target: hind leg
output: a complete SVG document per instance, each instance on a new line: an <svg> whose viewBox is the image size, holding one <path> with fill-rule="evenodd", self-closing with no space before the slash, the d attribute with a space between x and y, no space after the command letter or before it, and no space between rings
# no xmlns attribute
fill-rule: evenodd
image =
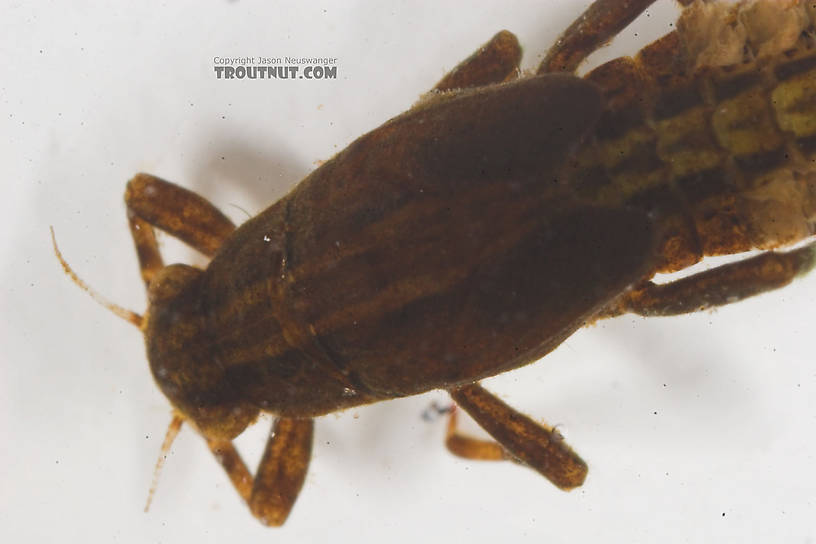
<svg viewBox="0 0 816 544"><path fill-rule="evenodd" d="M816 264L816 243L811 243L801 248L786 252L766 252L751 258L717 267L670 283L660 284L648 282L618 298L599 314L599 318L612 317L626 313L633 313L644 316L663 316L676 315L709 309L734 302L788 285L793 279L810 271Z"/></svg>
<svg viewBox="0 0 816 544"><path fill-rule="evenodd" d="M656 0L596 0L567 29L548 52L536 73L540 74L554 72L574 72L584 59L613 38L651 5ZM695 0L677 0L683 7L690 4Z"/></svg>

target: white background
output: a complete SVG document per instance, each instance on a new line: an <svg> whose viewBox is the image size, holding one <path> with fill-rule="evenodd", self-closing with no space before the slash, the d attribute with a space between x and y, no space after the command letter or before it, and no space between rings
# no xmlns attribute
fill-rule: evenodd
<svg viewBox="0 0 816 544"><path fill-rule="evenodd" d="M293 2L209 1L118 3L73 2L60 4L4 2L0 24L0 178L1 182L0 343L0 540L7 542L370 542L416 542L421 539L466 538L472 542L676 542L699 541L813 542L816 488L813 335L816 276L785 289L708 314L666 319L618 318L577 333L544 361L487 382L488 387L528 414L557 425L591 467L585 486L567 495L531 471L511 464L472 463L453 458L443 448L444 419L426 423L419 416L432 401L449 402L442 392L362 408L318 419L314 459L301 495L284 529L266 529L252 518L198 437L185 428L168 457L151 512L142 511L170 411L149 376L140 332L95 304L63 275L50 247L48 225L54 225L63 253L81 276L116 303L142 313L146 303L121 203L126 179L143 170L173 180L211 199L238 223L263 209L354 138L407 108L453 66L502 27L516 32L525 48L524 67L532 67L556 37L586 5L586 1L446 2ZM340 60L337 81L216 81L213 56L335 56ZM675 8L662 0L603 55L626 53L671 29ZM250 465L254 467L270 422L264 419L238 440ZM167 253L189 262L201 259L166 239Z"/></svg>

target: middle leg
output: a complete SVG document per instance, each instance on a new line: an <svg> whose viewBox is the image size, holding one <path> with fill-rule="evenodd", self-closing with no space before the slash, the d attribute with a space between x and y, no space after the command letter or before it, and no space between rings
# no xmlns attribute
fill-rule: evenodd
<svg viewBox="0 0 816 544"><path fill-rule="evenodd" d="M447 446L456 455L467 458L485 460L509 459L532 468L540 473L561 489L568 490L583 484L587 473L587 465L564 441L557 431L539 424L509 406L477 384L473 384L449 390L453 399L464 410L498 442L478 440L460 435L455 431L455 418L448 430Z"/></svg>

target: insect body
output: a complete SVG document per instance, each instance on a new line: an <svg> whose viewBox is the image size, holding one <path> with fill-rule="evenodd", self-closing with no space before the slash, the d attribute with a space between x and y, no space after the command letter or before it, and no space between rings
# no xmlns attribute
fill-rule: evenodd
<svg viewBox="0 0 816 544"><path fill-rule="evenodd" d="M747 59L730 57L715 67L698 26L727 21L741 47L759 43L754 33L738 34L751 26L748 4L729 8L697 3L685 15L690 31L668 36L633 59L614 61L583 78L547 72L570 70L652 2L647 1L598 0L553 49L536 77L516 79L520 50L511 33L501 33L437 84L435 95L355 142L300 183L291 193L238 229L206 200L165 181L142 173L129 182L125 200L150 304L144 317L129 315L144 331L151 373L177 412L174 428L187 421L203 436L255 516L267 524L283 524L299 492L309 463L314 417L349 407L443 388L497 440L491 443L464 437L451 424L447 445L455 454L480 459L508 458L532 467L565 490L583 483L587 467L554 431L520 414L477 385L478 380L538 360L587 321L628 311L649 315L683 312L737 300L785 284L814 265L813 245L786 253L768 253L660 287L647 281L658 271L681 269L704 255L775 247L813 234L814 182L811 141L816 134L812 44L801 33L812 28L810 13L796 3L770 11L778 16L805 15L794 38ZM230 442L264 410L278 417L254 480ZM213 258L207 269L162 264L152 227L163 229Z"/></svg>
<svg viewBox="0 0 816 544"><path fill-rule="evenodd" d="M658 212L666 229L662 243L662 271L676 271L696 262L704 255L730 254L756 248L771 248L803 239L811 234L816 210L816 123L812 114L816 96L816 51L812 34L815 9L811 3L756 1L737 4L707 4L698 2L687 8L678 22L678 30L648 46L634 58L617 59L597 68L585 77L602 87L608 108L569 173L570 182L587 198L614 205L628 205Z"/></svg>

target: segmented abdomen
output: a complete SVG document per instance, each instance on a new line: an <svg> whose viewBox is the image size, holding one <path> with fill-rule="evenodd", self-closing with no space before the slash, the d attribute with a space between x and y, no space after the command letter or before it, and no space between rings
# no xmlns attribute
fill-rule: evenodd
<svg viewBox="0 0 816 544"><path fill-rule="evenodd" d="M811 235L816 214L816 43L813 38L816 6L789 0L756 0L735 4L697 2L687 9L678 23L678 30L644 48L635 58L619 58L597 68L585 76L602 88L609 105L594 134L566 173L583 197L612 205L636 205L659 214L666 230L662 246L661 271L679 270L705 256L786 245Z"/></svg>

